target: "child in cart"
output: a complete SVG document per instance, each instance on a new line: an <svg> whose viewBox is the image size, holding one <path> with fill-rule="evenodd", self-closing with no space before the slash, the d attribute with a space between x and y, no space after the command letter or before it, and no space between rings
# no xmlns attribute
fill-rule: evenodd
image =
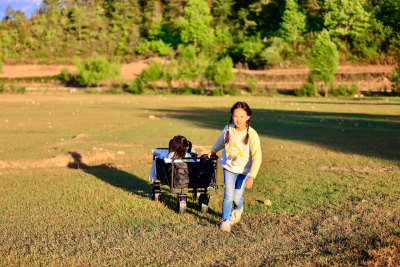
<svg viewBox="0 0 400 267"><path fill-rule="evenodd" d="M157 148L152 151L155 158L164 159L165 162L168 163L178 160L184 159L185 162L191 162L192 160L186 158L198 157L197 155L191 152L192 145L190 141L187 140L184 136L178 135L171 139L169 143L169 149ZM156 179L155 170L156 166L154 159L150 173L149 180L150 182L154 182Z"/></svg>

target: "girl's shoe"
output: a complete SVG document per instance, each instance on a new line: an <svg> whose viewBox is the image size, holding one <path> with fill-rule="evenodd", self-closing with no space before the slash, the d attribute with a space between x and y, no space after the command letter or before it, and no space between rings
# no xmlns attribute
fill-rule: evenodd
<svg viewBox="0 0 400 267"><path fill-rule="evenodd" d="M231 222L229 220L225 220L221 222L220 226L220 230L224 232L230 232L231 230Z"/></svg>
<svg viewBox="0 0 400 267"><path fill-rule="evenodd" d="M233 210L231 215L230 220L231 225L235 224L240 222L242 213L243 212L243 208L239 209L235 209Z"/></svg>

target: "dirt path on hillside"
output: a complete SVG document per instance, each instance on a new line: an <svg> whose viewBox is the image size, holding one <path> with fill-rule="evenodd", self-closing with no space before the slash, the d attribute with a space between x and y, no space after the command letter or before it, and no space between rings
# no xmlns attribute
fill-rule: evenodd
<svg viewBox="0 0 400 267"><path fill-rule="evenodd" d="M76 71L75 65L68 65L56 64L52 65L36 64L25 64L11 65L3 64L2 71L0 78L15 78L32 77L36 77L51 76L59 74L63 68L67 68L71 73ZM120 77L127 80L132 79L136 77L141 73L144 68L148 66L148 60L143 60L141 61L135 62L122 65Z"/></svg>
<svg viewBox="0 0 400 267"><path fill-rule="evenodd" d="M309 71L307 67L302 68L290 68L259 70L233 69L237 75L236 84L240 86L246 87L246 76L251 73L257 76L259 88L278 89L298 89L306 82ZM350 86L355 82L364 90L369 90L378 91L390 88L391 83L388 79L388 74L394 69L395 65L373 65L355 66L345 65L339 67L336 76L338 83ZM3 73L0 73L0 78L15 78L34 77L53 76L59 74L63 68L67 68L71 73L76 71L75 65L66 65L56 64L52 65L26 64L21 64L15 65L3 64ZM128 81L134 79L148 66L150 61L155 59L148 59L130 63L122 64L121 69L121 75L118 77ZM34 90L38 86L33 83L29 83L28 90ZM39 86L42 87L41 83Z"/></svg>
<svg viewBox="0 0 400 267"><path fill-rule="evenodd" d="M27 64L11 65L3 64L3 71L0 75L0 78L11 78L34 77L51 76L59 74L63 68L67 68L70 72L74 72L77 68L73 65L45 65ZM393 65L368 65L364 66L340 66L336 74L359 74L366 73L364 74L377 73L390 73L394 67ZM285 75L291 76L292 75L301 75L308 74L309 70L308 68L288 68L286 69L252 70L243 70L235 69L235 72L246 73L253 73L257 75L261 74L266 76ZM120 77L127 80L137 77L142 71L142 70L148 66L150 60L142 60L140 61L126 64L122 64L121 73Z"/></svg>

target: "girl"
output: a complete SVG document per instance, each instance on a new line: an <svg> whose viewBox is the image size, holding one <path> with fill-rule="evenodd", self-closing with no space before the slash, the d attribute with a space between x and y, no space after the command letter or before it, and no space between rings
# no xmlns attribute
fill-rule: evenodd
<svg viewBox="0 0 400 267"><path fill-rule="evenodd" d="M243 210L243 195L245 187L252 188L253 182L260 168L262 156L259 136L255 130L250 127L250 120L252 112L247 103L243 102L236 102L231 109L231 117L228 125L223 130L211 151L210 156L215 155L219 150L224 149L222 153L220 163L223 168L225 189L222 210L222 222L220 225L220 229L225 232L230 232L232 225L240 221ZM232 212L232 202L234 206Z"/></svg>

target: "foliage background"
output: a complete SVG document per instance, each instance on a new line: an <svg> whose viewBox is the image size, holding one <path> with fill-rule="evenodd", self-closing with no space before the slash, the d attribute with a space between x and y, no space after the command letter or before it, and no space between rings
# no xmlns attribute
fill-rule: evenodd
<svg viewBox="0 0 400 267"><path fill-rule="evenodd" d="M341 60L348 60L366 62L390 62L399 51L400 37L400 0L297 0L283 1L269 0L234 1L230 0L152 0L148 1L138 0L65 0L44 0L40 11L29 19L19 10L7 8L0 24L0 60L47 62L60 61L71 62L74 55L83 58L99 54L109 58L128 60L141 56L157 55L172 56L180 51L178 47L190 45L218 59L230 56L234 62L246 62L252 69L278 65L286 61L302 64L316 36L324 29L328 30L332 39L339 49Z"/></svg>

